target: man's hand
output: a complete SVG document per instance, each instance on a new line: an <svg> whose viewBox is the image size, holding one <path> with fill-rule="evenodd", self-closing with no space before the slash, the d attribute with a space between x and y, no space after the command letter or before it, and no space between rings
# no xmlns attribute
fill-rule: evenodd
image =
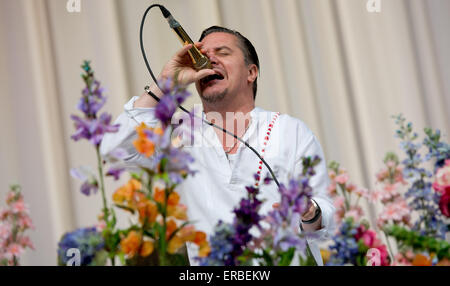
<svg viewBox="0 0 450 286"><path fill-rule="evenodd" d="M312 202L311 199L308 203L308 210L302 214L301 219L305 221L312 219L315 216L316 208ZM304 230L308 231L312 231L319 230L321 227L321 216L317 221L311 224L306 224L302 223L302 226ZM276 209L280 207L280 203L275 203L271 206Z"/></svg>
<svg viewBox="0 0 450 286"><path fill-rule="evenodd" d="M177 81L179 85L186 86L207 76L216 73L211 69L204 69L197 71L194 67L191 59L188 52L192 48L193 44L187 44L174 55L167 63L164 67L159 77L163 79L171 78ZM197 48L201 49L202 45L202 42L198 42L195 44ZM178 77L175 79L174 77Z"/></svg>
<svg viewBox="0 0 450 286"><path fill-rule="evenodd" d="M207 76L216 73L211 69L204 69L197 71L194 67L188 52L189 49L192 48L192 44L188 44L179 50L166 64L163 68L158 77L157 81L165 80L169 78L177 82L178 85L186 86ZM143 108L155 107L158 102L145 93L135 101L134 106L136 108L142 107ZM150 91L158 97L162 97L162 93L156 84L153 82L150 86ZM203 43L197 42L196 47L200 49Z"/></svg>

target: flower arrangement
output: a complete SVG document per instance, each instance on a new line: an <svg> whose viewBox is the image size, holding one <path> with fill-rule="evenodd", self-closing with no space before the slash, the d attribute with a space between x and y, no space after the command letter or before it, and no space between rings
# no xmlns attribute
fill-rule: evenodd
<svg viewBox="0 0 450 286"><path fill-rule="evenodd" d="M291 264L296 253L303 265L314 264L315 262L309 250L306 239L314 236L306 232L300 232L300 217L309 207L308 203L312 195L312 189L309 185L310 178L315 174L314 168L320 161L320 157L305 157L303 161L303 173L297 178L291 179L288 186L281 184L279 190L282 199L279 206L264 216L258 213L262 202L256 197L259 193L259 187L247 186L248 197L241 200L239 206L234 210L235 216L233 223L229 224L219 222L211 239L211 251L210 255L200 260L200 265L231 266L244 265L287 266ZM272 179L267 175L263 181L265 185L270 184Z"/></svg>
<svg viewBox="0 0 450 286"><path fill-rule="evenodd" d="M406 119L401 114L394 118L399 128L395 134L402 140L400 145L406 156L401 162L396 154L388 152L384 160L385 167L376 174L376 182L374 190L359 189L352 184L348 183L349 176L335 161L330 164L329 175L332 181L329 190L334 199L337 210L336 220L341 226L333 239L334 243L327 249L322 250L322 255L329 265L340 265L344 264L357 265L449 265L450 253L450 245L445 239L449 226L450 145L440 141L440 130L433 131L429 128L424 129L425 137L421 143L417 143L418 134L412 131L412 123L406 123ZM360 198L365 198L368 203L373 205L375 209L380 209L373 230L369 229L369 224L367 220L359 221L364 213L358 203ZM387 245L383 245L377 237L377 233L383 233ZM424 165L432 163L432 171L428 170ZM352 194L357 197L353 205L351 199ZM429 152L422 156L423 147ZM364 230L361 236L361 225ZM339 189L343 195L338 194Z"/></svg>
<svg viewBox="0 0 450 286"><path fill-rule="evenodd" d="M105 193L104 176L110 176L117 180L126 169L123 163L127 153L120 149L108 154L107 158L101 158L99 147L105 133L116 132L120 126L111 124L111 115L104 113L97 115L107 100L99 83L95 78L89 62L85 61L82 67L84 71L82 77L85 84L78 107L83 113L83 117L72 115L77 130L71 138L75 140L86 139L95 147L98 161L98 174L93 173L88 167L82 167L71 170L72 176L82 180L81 193L88 196L96 193L100 188L103 204L98 226L80 229L64 235L59 243L58 260L60 265L65 265L67 261L67 250L71 248L78 249L81 253L80 265L103 265L108 258L113 266L118 258L123 265L188 265L187 258L183 252L184 243L191 242L199 246L199 257L209 254L209 244L204 233L195 229L187 219L187 207L180 203L180 197L174 188L188 176L195 172L189 168L189 163L193 160L187 153L175 147L172 137L174 129L170 122L176 107L184 101L188 94L184 89L168 89L170 82L165 85L164 95L157 107L155 113L160 122L159 126L152 128L148 127L143 123L136 128L137 138L134 142L137 151L144 156L148 157L152 156L153 168L140 167L140 173L131 173L129 181L114 192L112 199L114 206L109 206ZM123 210L130 214L131 225L125 229L118 229L115 208ZM104 159L113 164L104 175Z"/></svg>
<svg viewBox="0 0 450 286"><path fill-rule="evenodd" d="M61 265L67 264L67 250L74 248L83 252L80 258L80 265L104 265L108 259L113 266L118 258L122 265L188 265L183 246L188 242L197 245L199 250L197 259L201 265L291 265L296 257L304 265L315 265L306 239L315 237L313 233L301 231L300 217L309 207L312 191L309 182L321 158L303 157L303 173L279 187L281 198L280 205L265 215L259 213L263 202L259 197L259 187L246 186L247 194L234 209L234 219L231 223L219 222L209 240L204 232L196 230L187 218L187 207L181 203L176 187L195 172L190 166L194 159L179 147L181 139L186 133L177 134L179 130L171 122L176 108L189 96L188 92L169 81L161 83L163 95L154 112L159 124L150 128L142 123L136 129L137 137L133 144L139 154L148 158L152 167L140 166L138 172L131 173L128 182L116 190L112 197L113 205L109 205L105 194L104 177L109 176L117 180L126 169L124 162L127 155L124 150L115 150L102 159L99 150L100 143L106 133L117 132L119 126L111 123L111 115L105 113L97 115L107 100L99 83L95 78L88 61L83 64L85 87L78 107L83 113L83 117L72 115L77 132L71 137L75 140L86 139L95 147L98 161L97 175L86 166L71 170L72 176L82 180L81 191L84 195L96 194L100 189L103 206L97 225L65 234L59 243L58 260ZM407 156L402 162L395 153L387 153L384 162L386 167L376 174L377 180L374 190L363 189L350 182L349 173L336 162L330 162L329 169L331 184L328 190L335 203L337 211L335 218L339 226L330 246L321 251L326 265L447 265L450 258L450 244L444 240L450 226L448 225L450 193L450 148L448 144L440 141L440 133L425 128L426 137L421 144L415 142L418 136L412 132L412 123L405 124L403 116L396 116L396 123L400 126L397 135L402 141L401 145ZM372 227L364 212L361 202L377 205L381 209ZM117 208L129 214L130 227L119 230L115 212ZM423 165L433 162L433 171L427 170ZM420 153L424 145L429 151L423 158ZM266 175L263 184L270 184L272 179ZM111 165L105 173L106 161Z"/></svg>
<svg viewBox="0 0 450 286"><path fill-rule="evenodd" d="M0 266L15 266L20 265L20 257L27 248L34 249L34 247L29 237L24 234L29 229L34 229L32 221L29 215L29 211L27 206L24 202L23 196L19 185L14 185L10 187L10 191L7 195L6 202L8 207L4 209L0 209Z"/></svg>

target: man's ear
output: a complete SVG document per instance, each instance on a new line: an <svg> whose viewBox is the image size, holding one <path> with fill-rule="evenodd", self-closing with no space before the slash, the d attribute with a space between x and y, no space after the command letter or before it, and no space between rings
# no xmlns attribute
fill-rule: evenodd
<svg viewBox="0 0 450 286"><path fill-rule="evenodd" d="M249 83L253 83L256 79L258 75L258 67L254 64L250 64L248 67L248 78L247 78Z"/></svg>

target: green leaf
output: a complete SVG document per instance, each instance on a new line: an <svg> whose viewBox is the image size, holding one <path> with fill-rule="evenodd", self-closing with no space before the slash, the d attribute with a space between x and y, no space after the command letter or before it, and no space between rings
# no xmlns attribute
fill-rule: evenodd
<svg viewBox="0 0 450 286"><path fill-rule="evenodd" d="M295 249L296 248L292 247L287 250L289 251L282 252L280 253L281 259L278 265L281 266L289 266L291 263L295 253Z"/></svg>

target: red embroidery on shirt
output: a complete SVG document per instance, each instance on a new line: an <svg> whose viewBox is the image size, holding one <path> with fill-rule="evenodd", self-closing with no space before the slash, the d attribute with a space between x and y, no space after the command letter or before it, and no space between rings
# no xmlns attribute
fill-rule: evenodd
<svg viewBox="0 0 450 286"><path fill-rule="evenodd" d="M270 139L270 135L274 124L278 117L280 113L278 112L277 112L272 119L271 123L270 123L266 133L268 135L264 137L263 147L260 154L263 159L264 157L265 151L267 144L268 143ZM261 177L260 175L261 173L263 162L261 161L259 161L257 174L259 175L255 177L255 182L254 186L257 188L259 185Z"/></svg>

